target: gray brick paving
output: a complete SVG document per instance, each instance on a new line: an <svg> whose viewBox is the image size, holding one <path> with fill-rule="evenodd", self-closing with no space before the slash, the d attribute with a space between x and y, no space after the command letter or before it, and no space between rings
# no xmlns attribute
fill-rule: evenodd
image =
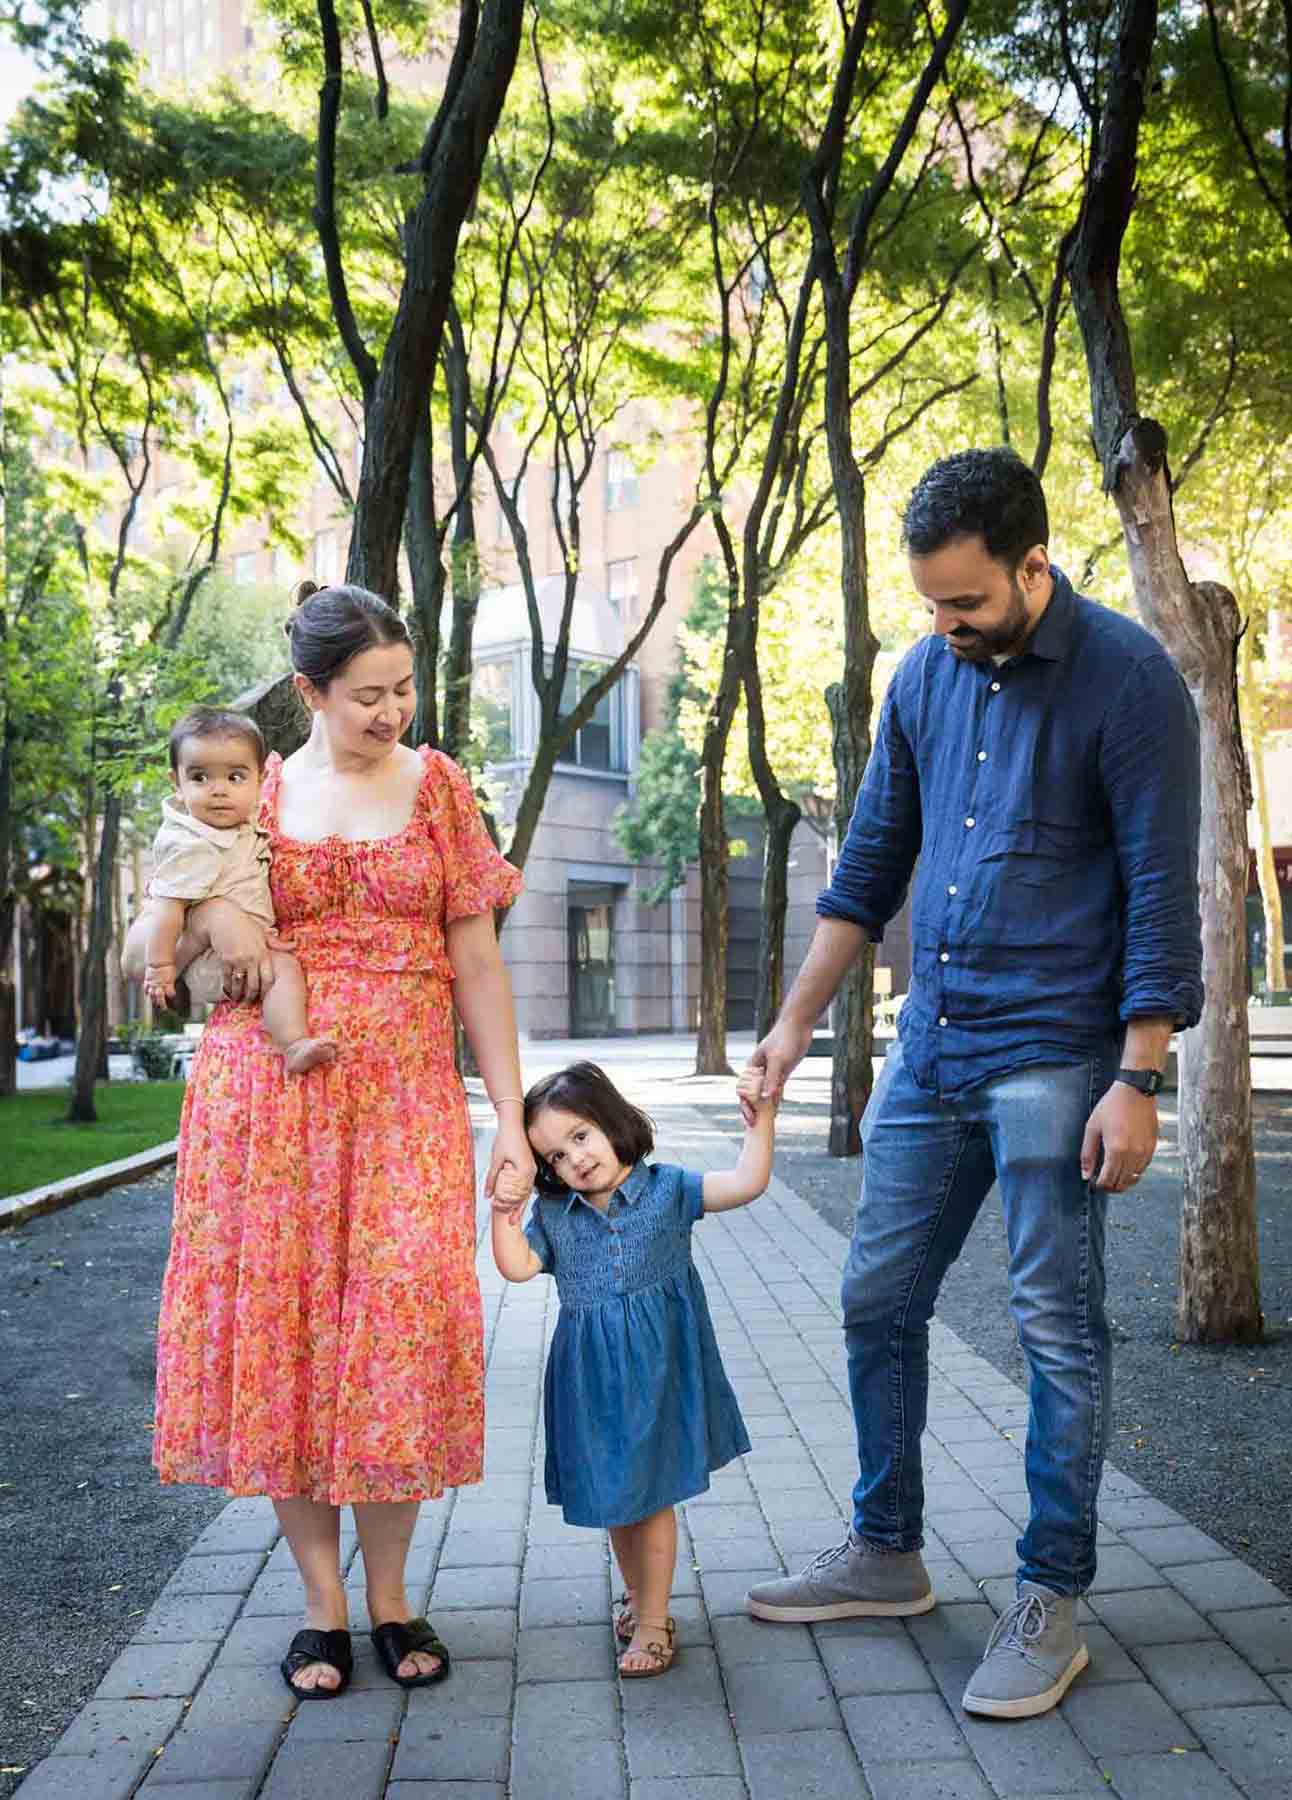
<svg viewBox="0 0 1292 1800"><path fill-rule="evenodd" d="M1107 1758L1103 1766L1111 1783L1113 1792L1124 1800L1190 1800L1239 1800L1239 1791L1204 1752L1179 1756L1173 1754Z"/></svg>
<svg viewBox="0 0 1292 1800"><path fill-rule="evenodd" d="M53 1755L37 1766L21 1785L22 1800L85 1800L91 1793L98 1800L126 1800L153 1759L154 1751L149 1747L127 1745L103 1749L94 1754Z"/></svg>
<svg viewBox="0 0 1292 1800"><path fill-rule="evenodd" d="M556 1313L547 1282L513 1290L494 1273L482 1231L480 1263L488 1352L486 1482L421 1508L409 1582L419 1606L428 1592L455 1659L452 1683L406 1694L385 1681L366 1637L362 1568L350 1515L342 1517L357 1664L352 1689L339 1701L293 1705L275 1667L300 1619L301 1587L267 1501L236 1499L203 1532L79 1717L21 1787L22 1800L120 1800L166 1788L179 1800L660 1800L1062 1800L1112 1793L1124 1800L1292 1800L1292 1601L1128 1477L1110 1469L1101 1500L1100 1571L1084 1611L1092 1664L1054 1714L1008 1723L967 1719L958 1702L998 1608L1011 1598L1017 1537L1027 1509L1021 1458L1027 1398L941 1325L931 1328L926 1557L940 1606L921 1618L775 1626L749 1618L742 1603L749 1583L794 1568L843 1535L855 1473L846 1374L835 1305L843 1240L780 1181L753 1209L706 1222L696 1248L728 1369L749 1422L755 1449L684 1508L672 1610L679 1626L680 1668L662 1681L617 1682L608 1616L614 1577L603 1532L568 1528L542 1494L541 1365ZM698 1114L676 1127L686 1161L722 1163L726 1150Z"/></svg>
<svg viewBox="0 0 1292 1800"><path fill-rule="evenodd" d="M196 1728L186 1724L169 1740L153 1769L149 1784L190 1784L204 1781L259 1782L269 1764L283 1735L283 1725L280 1721Z"/></svg>
<svg viewBox="0 0 1292 1800"><path fill-rule="evenodd" d="M160 1764L140 1790L141 1794L152 1795L159 1790L170 1800L252 1800L259 1785L258 1778L219 1780L206 1780L185 1784L181 1787L162 1781L159 1777Z"/></svg>

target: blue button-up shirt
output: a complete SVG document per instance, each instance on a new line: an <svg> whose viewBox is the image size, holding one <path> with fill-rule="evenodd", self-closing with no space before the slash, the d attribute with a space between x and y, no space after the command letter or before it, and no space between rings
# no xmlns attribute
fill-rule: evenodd
<svg viewBox="0 0 1292 1800"><path fill-rule="evenodd" d="M905 656L890 682L847 838L817 913L862 925L877 942L901 903L914 868L911 983L898 1025L907 1063L919 1085L946 1098L1026 1064L1076 1061L1107 1044L1129 1018L1164 1015L1191 1026L1202 1011L1201 949L1197 878L1200 795L1199 742L1195 709L1179 673L1157 640L1137 624L1075 593L1065 575L1052 567L1053 595L1022 652L1003 664L962 662L939 635L925 638Z"/></svg>

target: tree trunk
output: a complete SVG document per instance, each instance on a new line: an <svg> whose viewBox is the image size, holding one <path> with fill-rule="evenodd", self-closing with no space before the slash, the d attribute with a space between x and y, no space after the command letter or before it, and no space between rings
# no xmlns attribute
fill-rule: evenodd
<svg viewBox="0 0 1292 1800"><path fill-rule="evenodd" d="M395 316L365 409L364 451L347 566L347 579L387 596L396 592L398 553L408 495L414 438L426 411L450 302L459 233L477 192L484 158L501 112L518 53L525 10L524 0L493 0L481 17L479 29L456 90L432 129L422 157L427 189L405 221L405 276Z"/></svg>
<svg viewBox="0 0 1292 1800"><path fill-rule="evenodd" d="M1179 1126L1183 1179L1176 1333L1188 1342L1255 1342L1262 1336L1251 1102L1245 923L1249 862L1246 817L1250 796L1239 722L1235 677L1241 616L1231 591L1211 582L1190 582L1178 555L1165 457L1165 435L1153 420L1141 420L1125 435L1116 459L1115 497L1125 533L1139 612L1175 660L1198 708L1203 771L1199 871L1205 1005L1201 1021L1180 1039Z"/></svg>
<svg viewBox="0 0 1292 1800"><path fill-rule="evenodd" d="M1124 0L1086 164L1086 187L1067 269L1088 369L1094 442L1121 519L1139 614L1174 659L1195 698L1200 720L1203 780L1199 877L1206 1004L1200 1023L1181 1040L1179 1112L1183 1187L1176 1331L1186 1342L1256 1341L1261 1335L1245 958L1245 901L1249 864L1245 825L1249 785L1238 720L1235 674L1240 617L1232 593L1216 584L1190 582L1181 560L1174 522L1165 430L1139 413L1131 340L1119 299L1118 272L1123 241L1134 202L1139 129L1148 88L1157 20L1156 0Z"/></svg>
<svg viewBox="0 0 1292 1800"><path fill-rule="evenodd" d="M784 994L785 932L788 903L788 866L793 835L801 817L801 809L794 801L785 800L767 813L762 880L759 961L755 1027L756 1037L761 1038L771 1029L781 1008Z"/></svg>
<svg viewBox="0 0 1292 1800"><path fill-rule="evenodd" d="M832 748L836 787L835 817L838 843L844 842L871 747L872 678L878 643L869 625L864 481L852 455L850 443L839 454L835 472L842 540L841 581L844 605L844 669L842 682L832 685L825 694L832 721ZM868 945L837 993L832 1012L833 1034L829 1154L840 1158L860 1154L859 1123L873 1085L873 946Z"/></svg>
<svg viewBox="0 0 1292 1800"><path fill-rule="evenodd" d="M1181 1039L1179 1130L1184 1177L1175 1329L1178 1337L1189 1342L1256 1342L1262 1338L1248 1028L1245 905L1249 868L1245 784L1239 766L1242 754L1232 669L1240 618L1232 594L1215 583L1198 583L1195 591L1212 612L1215 628L1232 647L1227 669L1217 654L1192 686L1201 725L1201 766L1213 776L1204 785L1199 864L1206 1004L1200 1023Z"/></svg>
<svg viewBox="0 0 1292 1800"><path fill-rule="evenodd" d="M701 801L699 825L699 859L701 930L700 961L701 986L696 1063L696 1074L731 1074L726 1052L729 853L722 788L727 747L744 678L748 647L744 610L739 602L735 562L728 567L728 613L722 673L706 718L701 757Z"/></svg>
<svg viewBox="0 0 1292 1800"><path fill-rule="evenodd" d="M411 606L416 628L414 640L416 708L412 732L413 745L441 746L437 689L439 674L441 617L445 586L441 533L435 513L429 421L423 418L414 439L407 515L403 531L411 577Z"/></svg>
<svg viewBox="0 0 1292 1800"><path fill-rule="evenodd" d="M1252 633L1250 616L1240 649L1240 674L1242 678L1242 697L1247 703L1247 742L1252 772L1252 798L1256 820L1256 882L1261 892L1261 913L1265 919L1265 988L1269 994L1283 994L1287 988L1287 955L1283 933L1283 896L1279 891L1278 863L1274 862L1274 833L1270 827L1270 805L1269 782L1265 777L1265 701L1252 662Z"/></svg>
<svg viewBox="0 0 1292 1800"><path fill-rule="evenodd" d="M450 331L444 359L449 403L451 448L457 495L452 562L452 623L444 680L444 749L459 761L470 737L470 715L474 628L480 600L481 580L472 484L473 469L468 447L469 410L471 399L466 349L460 320L455 313L450 316Z"/></svg>
<svg viewBox="0 0 1292 1800"><path fill-rule="evenodd" d="M721 1075L732 1073L726 1055L726 1019L728 931L729 849L721 787L726 735L706 730L705 755L702 765L702 797L699 825L699 861L701 918L700 999L695 1073Z"/></svg>
<svg viewBox="0 0 1292 1800"><path fill-rule="evenodd" d="M101 818L88 940L81 970L79 1024L71 1096L66 1117L70 1122L97 1122L94 1098L95 1083L105 1071L107 958L113 930L113 887L121 814L121 799L115 790L109 789L105 797Z"/></svg>
<svg viewBox="0 0 1292 1800"><path fill-rule="evenodd" d="M840 1158L860 1155L859 1123L871 1090L873 1075L873 982L874 946L867 942L860 957L848 972L837 991L831 1010L834 1045L831 1070L830 1113L827 1154Z"/></svg>

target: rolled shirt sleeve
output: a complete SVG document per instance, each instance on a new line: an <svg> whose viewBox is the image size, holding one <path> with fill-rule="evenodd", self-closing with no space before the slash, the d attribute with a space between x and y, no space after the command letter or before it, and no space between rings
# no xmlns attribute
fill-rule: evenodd
<svg viewBox="0 0 1292 1800"><path fill-rule="evenodd" d="M1174 663L1164 653L1140 659L1130 670L1105 719L1100 748L1100 773L1112 816L1113 835L1125 891L1124 959L1120 1014L1123 1021L1146 1016L1171 1016L1183 1028L1196 1024L1203 1008L1202 955L1198 881L1201 773L1198 720L1191 697Z"/></svg>
<svg viewBox="0 0 1292 1800"><path fill-rule="evenodd" d="M828 887L819 895L816 910L820 917L840 919L863 927L876 943L902 903L921 844L922 820L919 781L914 758L899 715L899 670L890 684L882 707L875 741L858 793L850 825Z"/></svg>

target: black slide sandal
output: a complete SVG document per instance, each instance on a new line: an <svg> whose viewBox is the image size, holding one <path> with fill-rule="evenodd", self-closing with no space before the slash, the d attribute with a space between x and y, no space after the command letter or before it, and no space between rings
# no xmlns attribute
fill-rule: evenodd
<svg viewBox="0 0 1292 1800"><path fill-rule="evenodd" d="M371 1637L381 1664L387 1675L399 1686L410 1689L434 1684L448 1677L451 1665L448 1651L428 1621L420 1617L404 1622L392 1621L372 1629ZM399 1663L416 1650L440 1658L440 1667L434 1671L413 1676L398 1675Z"/></svg>
<svg viewBox="0 0 1292 1800"><path fill-rule="evenodd" d="M337 1699L349 1685L353 1669L353 1654L350 1633L345 1628L328 1631L306 1628L297 1633L279 1667L286 1685L298 1701ZM341 1678L335 1687L317 1685L312 1688L301 1688L294 1683L293 1676L312 1663L324 1663L336 1669Z"/></svg>

